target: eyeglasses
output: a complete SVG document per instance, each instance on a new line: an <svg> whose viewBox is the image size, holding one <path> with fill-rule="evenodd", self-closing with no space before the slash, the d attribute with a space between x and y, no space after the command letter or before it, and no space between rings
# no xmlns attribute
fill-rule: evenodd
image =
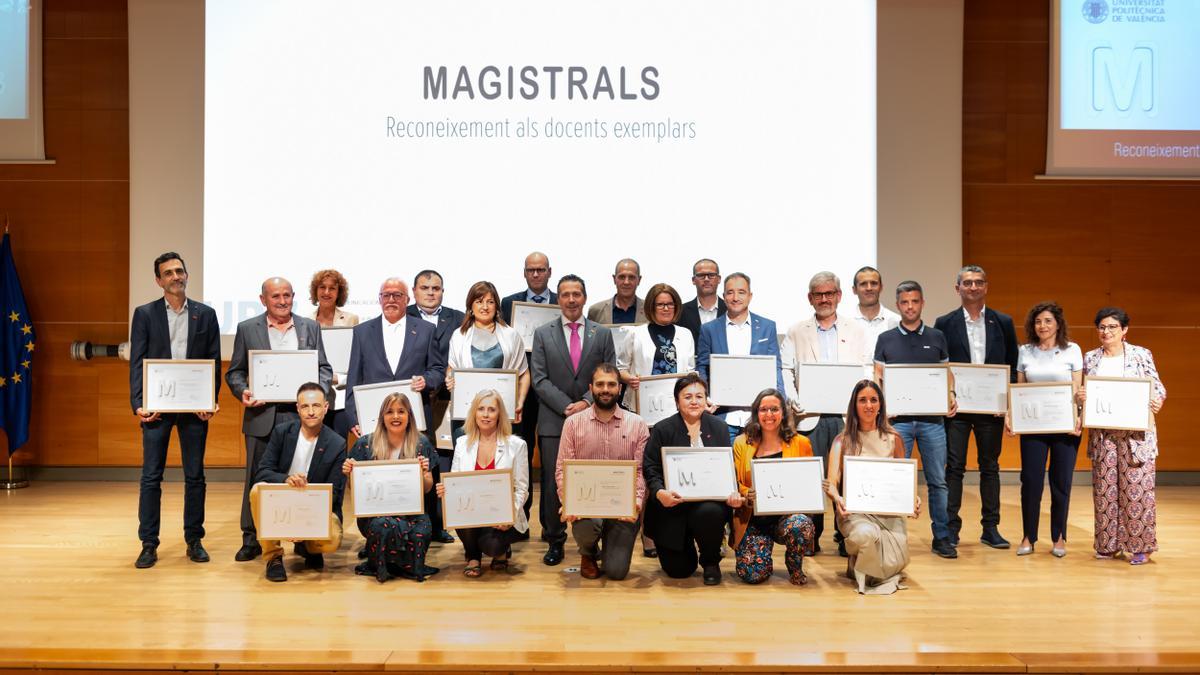
<svg viewBox="0 0 1200 675"><path fill-rule="evenodd" d="M667 303L655 303L654 306L657 309L672 309L676 306L672 301Z"/></svg>
<svg viewBox="0 0 1200 675"><path fill-rule="evenodd" d="M721 275L718 273L697 273L693 275L694 278L704 280L709 280L718 279Z"/></svg>
<svg viewBox="0 0 1200 675"><path fill-rule="evenodd" d="M968 288L977 287L981 288L987 286L987 281L983 280L967 279L959 282L960 286Z"/></svg>
<svg viewBox="0 0 1200 675"><path fill-rule="evenodd" d="M1097 326L1099 333L1115 333L1121 331L1121 326L1118 324L1108 324L1104 325Z"/></svg>
<svg viewBox="0 0 1200 675"><path fill-rule="evenodd" d="M380 293L379 295L380 299L387 301L406 300L407 298L406 293L396 292L387 292L385 293Z"/></svg>
<svg viewBox="0 0 1200 675"><path fill-rule="evenodd" d="M778 407L763 407L758 410L760 415L764 414L777 415L782 414L782 408Z"/></svg>
<svg viewBox="0 0 1200 675"><path fill-rule="evenodd" d="M820 300L833 299L841 292L839 291L829 291L825 292L810 292L810 296L814 299Z"/></svg>
<svg viewBox="0 0 1200 675"><path fill-rule="evenodd" d="M543 267L527 267L523 269L526 274L537 275L543 275L548 273L549 268Z"/></svg>

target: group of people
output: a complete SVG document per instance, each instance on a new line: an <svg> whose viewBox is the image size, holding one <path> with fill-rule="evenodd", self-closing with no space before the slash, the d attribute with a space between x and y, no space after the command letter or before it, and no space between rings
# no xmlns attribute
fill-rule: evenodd
<svg viewBox="0 0 1200 675"><path fill-rule="evenodd" d="M963 478L970 435L975 436L980 474L981 543L994 548L1010 548L999 530L999 453L1008 424L1003 415L958 413L952 397L949 415L887 416L884 393L886 364L1008 364L1015 382L1071 381L1083 405L1082 375L1149 377L1154 383L1153 412L1158 413L1166 396L1149 351L1125 341L1130 319L1120 308L1102 308L1095 317L1100 346L1086 354L1067 338L1067 323L1057 303L1040 303L1029 311L1021 337L1009 316L986 306L987 274L977 266L962 267L954 284L962 305L927 326L921 284L906 280L895 287L897 314L881 305L882 276L869 266L854 275L855 311L841 315L842 282L830 271L813 275L806 295L814 313L779 335L774 321L751 312L751 277L738 271L723 278L715 260L701 259L692 268L696 297L686 303L671 285L655 284L639 298L640 266L632 258L618 261L613 276L615 294L589 307L586 282L573 274L562 275L552 290L550 259L537 251L524 260L525 289L503 298L487 280L470 286L463 312L443 305L443 277L433 269L417 273L411 288L404 279L388 278L379 289L380 316L363 322L344 309L349 284L337 270L320 270L310 280L311 318L294 314L291 282L275 276L262 283L263 313L239 323L225 382L243 407L246 465L238 562L264 556L268 580L286 580L281 544L257 537L258 489L260 483L332 483L331 539L295 544L307 567L323 568L323 555L342 543L341 492L357 461L417 458L422 468L427 507L422 515L358 518L365 542L356 571L383 581L396 575L421 580L438 570L425 563L431 542L453 542L438 513L442 471L512 469L515 517L511 526L459 529L468 577L508 567L513 543L530 538L533 448L541 457L539 513L546 566L562 563L568 528L579 546L582 577L624 579L637 544L672 578L686 578L701 569L705 584L720 584L723 546L736 555L735 574L750 584L770 578L774 543L783 544L789 580L804 584L803 558L820 552L824 515L756 516L750 462L760 458L819 456L828 468L824 487L835 508L835 540L860 593L896 591L909 558L904 517L847 514L839 490L842 456L908 457L918 447L928 495L934 554L957 558ZM189 559L205 563L203 458L209 413L154 413L142 407L143 358L212 359L220 373L219 331L213 310L186 297L187 271L181 255L170 251L154 260L154 274L164 296L136 309L132 320L131 405L142 427L144 456L139 506L140 568L152 567L158 556L161 482L171 427L178 428L185 476L184 532ZM1156 549L1154 489L1155 432L1089 429L1089 456L1093 461L1096 556L1143 564ZM1065 556L1067 508L1081 429L1068 434L1026 434L1021 436L1023 537L1017 555L1032 554L1037 540L1046 462L1050 464L1052 554ZM561 489L563 461L574 459L633 460L637 465L637 516L627 519L576 519L563 514ZM722 501L685 501L663 480L662 447L732 447L738 489ZM248 352L261 349L317 351L318 377L298 390L295 403L263 402L248 387ZM708 399L708 376L712 355L774 355L777 377L748 407L716 407ZM501 368L518 372L515 411L494 390L477 394L462 425L456 424L453 453L436 450L432 433L447 407L456 369ZM846 414L808 414L796 404L798 363L875 364L849 397ZM374 433L358 428L354 386L403 380L420 394L427 433L418 432L412 402L401 394L384 399ZM631 408L642 377L679 374L674 391L677 413L649 427ZM535 329L530 349L510 323L516 301L557 305L561 316ZM321 327L353 326L348 372L335 373L324 355ZM612 324L632 325L625 339L615 339ZM329 413L336 396L345 396L345 410Z"/></svg>

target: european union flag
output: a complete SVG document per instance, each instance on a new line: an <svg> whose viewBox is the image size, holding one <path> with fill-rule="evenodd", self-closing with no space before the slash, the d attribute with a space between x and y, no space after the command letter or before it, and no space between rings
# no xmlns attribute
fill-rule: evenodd
<svg viewBox="0 0 1200 675"><path fill-rule="evenodd" d="M28 440L32 405L32 362L35 345L35 335L13 258L9 235L6 230L0 250L0 427L7 433L10 456Z"/></svg>

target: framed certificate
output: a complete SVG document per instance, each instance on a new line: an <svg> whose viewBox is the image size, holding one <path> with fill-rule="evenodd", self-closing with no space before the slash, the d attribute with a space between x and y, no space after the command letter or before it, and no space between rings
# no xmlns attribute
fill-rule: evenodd
<svg viewBox="0 0 1200 675"><path fill-rule="evenodd" d="M533 332L539 327L558 318L562 314L559 305L540 303L534 303L522 301L513 301L512 306L512 319L511 324L521 337L525 346L525 351L531 351L533 343Z"/></svg>
<svg viewBox="0 0 1200 675"><path fill-rule="evenodd" d="M169 359L144 359L142 374L143 409L152 413L211 412L215 411L215 361L200 359L173 360Z"/></svg>
<svg viewBox="0 0 1200 675"><path fill-rule="evenodd" d="M613 338L615 354L619 357L627 350L628 344L633 338L633 332L639 325L635 323L626 323L622 324L600 324L610 330Z"/></svg>
<svg viewBox="0 0 1200 675"><path fill-rule="evenodd" d="M715 404L723 406L748 407L752 404L755 397L764 389L775 388L777 384L777 363L775 355L731 355L711 354L709 366L709 398Z"/></svg>
<svg viewBox="0 0 1200 675"><path fill-rule="evenodd" d="M848 513L913 516L917 491L917 461L912 459L904 459L846 456L843 465L844 502Z"/></svg>
<svg viewBox="0 0 1200 675"><path fill-rule="evenodd" d="M944 365L911 364L913 365L885 365L884 370L883 388L885 395L888 416L913 415L945 415L949 413L950 399L950 370Z"/></svg>
<svg viewBox="0 0 1200 675"><path fill-rule="evenodd" d="M974 364L950 363L949 367L954 377L954 390L959 412L1003 415L1008 409L1008 386L1010 382L1010 370L1008 365Z"/></svg>
<svg viewBox="0 0 1200 675"><path fill-rule="evenodd" d="M1091 376L1085 378L1086 397L1083 422L1083 427L1120 430L1143 431L1150 429L1152 424L1152 415L1149 407L1152 395L1152 381L1147 378L1118 378Z"/></svg>
<svg viewBox="0 0 1200 675"><path fill-rule="evenodd" d="M492 527L513 524L514 516L512 470L506 469L443 473L441 477L446 489L442 501L443 523L445 529L458 528Z"/></svg>
<svg viewBox="0 0 1200 675"><path fill-rule="evenodd" d="M1074 431L1077 417L1072 382L1046 382L1040 383L1009 384L1009 406L1012 431L1017 434L1052 433L1070 433Z"/></svg>
<svg viewBox="0 0 1200 675"><path fill-rule="evenodd" d="M738 490L731 447L698 448L678 447L663 447L662 455L666 489L680 494L685 501L724 501Z"/></svg>
<svg viewBox="0 0 1200 675"><path fill-rule="evenodd" d="M353 331L353 327L322 327L321 332L323 345L327 359L334 373L344 374L348 372Z"/></svg>
<svg viewBox="0 0 1200 675"><path fill-rule="evenodd" d="M408 398L414 417L409 423L416 423L418 431L424 431L426 427L423 403L419 392L414 392L411 387L411 380L401 380L353 387L359 427L362 435L373 433L377 426L380 408L384 399L393 392L403 393Z"/></svg>
<svg viewBox="0 0 1200 675"><path fill-rule="evenodd" d="M453 371L454 381L454 388L451 394L451 416L453 420L465 420L470 413L470 406L475 396L481 391L492 389L499 392L510 420L515 418L518 375L517 370L492 369L457 369Z"/></svg>
<svg viewBox="0 0 1200 675"><path fill-rule="evenodd" d="M861 364L819 363L797 363L796 371L797 403L806 414L834 414L845 415L848 409L852 392L857 383L863 379L863 368Z"/></svg>
<svg viewBox="0 0 1200 675"><path fill-rule="evenodd" d="M752 482L755 492L754 514L759 515L788 515L800 513L825 513L825 498L822 482L825 477L823 459L819 457L800 457L796 458L755 459L751 460Z"/></svg>
<svg viewBox="0 0 1200 675"><path fill-rule="evenodd" d="M634 398L635 404L635 412L651 427L660 421L676 413L677 407L674 395L674 388L677 381L686 374L665 374L663 375L643 376L639 378L639 387L635 392Z"/></svg>
<svg viewBox="0 0 1200 675"><path fill-rule="evenodd" d="M318 352L314 350L248 350L249 372L248 386L254 399L266 402L296 402L299 386L309 382L319 382Z"/></svg>
<svg viewBox="0 0 1200 675"><path fill-rule="evenodd" d="M285 484L258 484L259 516L257 523L258 538L273 540L319 540L328 539L332 536L330 520L332 504L332 484L309 484L303 488L292 487Z"/></svg>
<svg viewBox="0 0 1200 675"><path fill-rule="evenodd" d="M349 477L355 516L360 517L399 515L417 515L424 512L424 489L421 465L418 459L403 460L357 461Z"/></svg>
<svg viewBox="0 0 1200 675"><path fill-rule="evenodd" d="M563 506L565 515L583 518L637 518L636 492L637 462L631 461L584 460L563 460Z"/></svg>

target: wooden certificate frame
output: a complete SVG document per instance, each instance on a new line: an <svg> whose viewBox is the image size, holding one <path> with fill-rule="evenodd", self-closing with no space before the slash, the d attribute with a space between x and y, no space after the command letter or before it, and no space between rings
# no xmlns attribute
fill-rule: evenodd
<svg viewBox="0 0 1200 675"><path fill-rule="evenodd" d="M465 416L460 417L456 413L457 406L462 402L463 397L459 394L460 388L460 377L464 374L469 376L481 374L494 375L513 375L512 406L509 405L509 401L505 401L506 412L510 421L515 420L515 415L520 375L516 369L486 369L464 368L452 370L455 380L455 386L451 393L449 412L452 420L466 420ZM498 388L492 387L502 394L507 393ZM470 406L470 400L466 400L465 405ZM474 394L469 398L473 399Z"/></svg>
<svg viewBox="0 0 1200 675"><path fill-rule="evenodd" d="M662 462L664 474L664 484L667 490L675 492L683 496L684 501L716 501L725 502L731 494L738 491L738 485L732 451L732 447L704 447L700 448L684 447L662 447ZM683 491L679 490L680 485L672 479L673 474L670 469L669 459L681 456L704 457L714 456L726 456L728 462L729 490L723 494L701 494L685 495Z"/></svg>
<svg viewBox="0 0 1200 675"><path fill-rule="evenodd" d="M142 364L142 391L143 409L152 413L212 413L216 411L216 362L208 359L143 359ZM185 368L199 368L207 371L204 376L208 392L207 398L210 402L208 408L194 408L189 406L181 408L169 408L151 405L147 393L151 391L151 371L158 366L181 366ZM196 376L197 381L201 376Z"/></svg>
<svg viewBox="0 0 1200 675"><path fill-rule="evenodd" d="M485 480L492 476L506 476L507 487L505 504L507 505L507 519L502 518L498 520L485 522L455 523L450 522L452 510L447 509L447 497L445 493L440 499L441 503L444 529L495 527L506 525L513 525L515 520L515 512L513 504L513 481L511 469L485 470L442 473L442 481L447 484L446 494L450 491L448 482L459 480ZM454 508L453 512L457 514L459 510Z"/></svg>
<svg viewBox="0 0 1200 675"><path fill-rule="evenodd" d="M843 491L843 499L846 505L846 512L871 515L910 516L914 515L915 511L916 498L918 494L917 460L913 459L890 458L855 456L844 456L842 469ZM908 502L908 508L903 510L882 510L853 508L850 503L849 490L850 465L868 463L904 464L909 466L912 474L912 501Z"/></svg>
<svg viewBox="0 0 1200 675"><path fill-rule="evenodd" d="M1010 408L1010 396L1007 388L1011 382L1011 370L1007 364L982 364L960 363L949 363L948 366L954 376L954 391L959 413L1004 415ZM988 409L977 406L964 405L964 402L969 401L972 397L965 397L959 393L959 384L964 379L959 377L959 370L977 372L994 371L998 373L1003 372L1002 378L1006 388L998 402L1004 403L1004 409Z"/></svg>
<svg viewBox="0 0 1200 675"><path fill-rule="evenodd" d="M424 513L424 489L423 472L419 470L416 473L416 481L415 492L418 496L416 510L404 511L383 510L383 511L359 510L359 482L360 470L365 469L369 471L373 468L389 466L406 465L404 466L420 465L420 459L406 459L404 460L373 460L356 462L350 476L350 487L355 517L400 516L419 515Z"/></svg>
<svg viewBox="0 0 1200 675"><path fill-rule="evenodd" d="M620 460L585 460L572 459L563 461L563 515L581 518L601 518L616 519L623 518L632 519L638 516L636 501L637 473L637 462ZM628 495L622 491L621 498L623 503L628 496L628 509L607 513L586 510L577 506L577 499L573 498L577 491L573 490L573 477L583 480L579 474L593 473L612 474L619 468L628 472ZM626 477L618 477L621 482L625 481Z"/></svg>
<svg viewBox="0 0 1200 675"><path fill-rule="evenodd" d="M1112 425L1095 419L1096 403L1091 391L1087 391L1087 398L1084 405L1083 427L1131 431L1146 431L1153 428L1153 414L1149 406L1154 396L1153 381L1149 378L1137 378L1094 376L1087 376L1084 380L1084 386L1086 391L1090 382L1119 383L1123 386L1132 387L1145 387L1147 396L1145 425L1140 425L1140 415L1138 425Z"/></svg>
<svg viewBox="0 0 1200 675"><path fill-rule="evenodd" d="M883 391L889 417L906 416L945 416L949 414L953 389L951 382L952 374L947 364L886 364L884 368ZM897 412L892 402L896 399L889 392L889 387L895 388L894 379L889 373L893 374L902 372L909 374L926 369L932 373L940 371L944 373L946 390L945 395L945 409L932 409L928 406L918 406L913 410L903 409Z"/></svg>
<svg viewBox="0 0 1200 675"><path fill-rule="evenodd" d="M1076 424L1078 420L1078 411L1074 401L1074 388L1072 382L1046 382L1009 384L1009 402L1008 400L1010 426L1014 434L1041 434L1074 433ZM1049 425L1038 428L1030 428L1026 423L1017 421L1024 417L1019 414L1020 400L1023 392L1049 391L1053 389L1066 390L1061 395L1065 396L1071 411L1071 417L1070 428L1064 428L1060 425Z"/></svg>

